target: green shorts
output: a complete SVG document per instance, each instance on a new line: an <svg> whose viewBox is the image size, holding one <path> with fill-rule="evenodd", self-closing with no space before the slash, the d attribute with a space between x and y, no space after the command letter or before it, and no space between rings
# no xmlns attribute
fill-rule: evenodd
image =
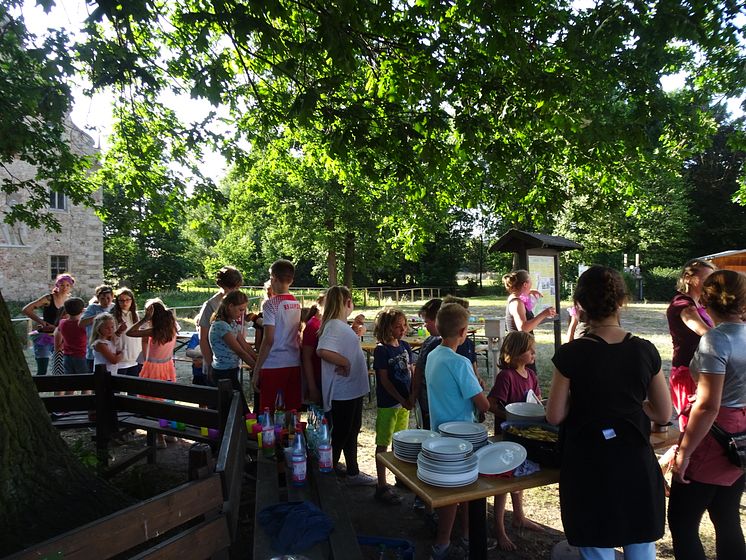
<svg viewBox="0 0 746 560"><path fill-rule="evenodd" d="M392 436L395 432L407 429L409 425L409 410L403 407L395 408L378 408L376 422L376 446L388 446L392 440Z"/></svg>

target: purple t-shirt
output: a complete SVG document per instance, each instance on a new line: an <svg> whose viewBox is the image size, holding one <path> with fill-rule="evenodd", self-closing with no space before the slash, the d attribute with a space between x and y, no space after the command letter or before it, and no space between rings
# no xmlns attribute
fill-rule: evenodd
<svg viewBox="0 0 746 560"><path fill-rule="evenodd" d="M518 373L515 369L509 368L500 370L496 378L495 383L487 398L494 398L503 407L509 404L517 402L525 402L529 390L533 390L537 397L541 398L540 390L536 373L532 369L527 368L528 376L525 378Z"/></svg>
<svg viewBox="0 0 746 560"><path fill-rule="evenodd" d="M673 344L673 349L672 366L677 367L684 366L688 367L700 341L700 336L689 328L684 322L681 317L682 311L688 307L694 307L702 319L708 326L713 327L712 321L704 308L697 305L689 295L679 292L673 298L666 312L669 328Z"/></svg>

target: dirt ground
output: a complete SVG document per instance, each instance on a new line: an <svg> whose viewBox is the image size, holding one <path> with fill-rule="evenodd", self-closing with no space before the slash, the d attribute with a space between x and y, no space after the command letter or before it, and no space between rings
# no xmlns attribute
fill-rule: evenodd
<svg viewBox="0 0 746 560"><path fill-rule="evenodd" d="M374 500L372 487L344 487L349 499L347 506L358 534L406 539L414 543L418 560L427 558L433 534L422 513L412 508L414 494L404 489L398 490L404 498L402 505L388 507ZM528 516L544 528L544 532L516 531L511 526L511 505L508 499L506 523L509 536L517 546L516 552L491 551L490 559L521 560L549 559L553 545L564 539L559 508L558 487L555 485L524 491L524 507ZM187 456L191 441L170 442L167 449L158 451L157 465L136 465L113 479L117 485L136 498L144 499L186 481ZM664 373L670 368L671 345L666 326L664 304L635 304L628 307L623 316L623 325L639 335L649 339L658 347L664 361ZM374 448L376 402L365 401L363 428L359 440L359 457L362 471L375 475ZM253 480L247 476L242 501L241 540L242 558L250 559L253 527ZM547 394L551 375L551 358L554 338L549 326L537 329L538 354L537 361L543 393ZM472 303L472 314L476 317L502 316L504 308L493 301L474 299ZM82 458L86 458L91 433L85 431L67 432L65 437ZM714 558L714 532L706 515L701 525L701 535L709 557ZM114 460L144 445L142 434L111 450ZM668 531L658 543L657 558L664 560L673 560L670 535ZM178 382L191 383L191 371L187 364L179 362L177 369ZM481 356L479 364L480 372L490 383L492 375ZM741 499L742 525L746 531L746 499ZM408 315L415 315L419 305L403 306ZM489 505L489 532L493 532L492 509ZM491 434L493 421L489 415L485 422ZM370 320L375 316L376 310L368 310L364 312ZM32 356L27 352L30 368L34 368ZM245 380L245 392L250 395L249 382ZM389 473L389 482L393 483L393 476Z"/></svg>

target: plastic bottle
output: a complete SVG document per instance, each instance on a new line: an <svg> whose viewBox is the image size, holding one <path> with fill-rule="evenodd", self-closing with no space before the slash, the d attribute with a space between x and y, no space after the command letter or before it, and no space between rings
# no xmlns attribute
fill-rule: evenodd
<svg viewBox="0 0 746 560"><path fill-rule="evenodd" d="M293 445L293 441L295 437L296 433L296 424L298 423L297 416L297 411L294 409L289 412L288 431L288 436L289 446L292 447Z"/></svg>
<svg viewBox="0 0 746 560"><path fill-rule="evenodd" d="M306 482L307 471L306 473L307 460L303 436L299 430L293 442L292 461L292 482L293 486L303 486Z"/></svg>
<svg viewBox="0 0 746 560"><path fill-rule="evenodd" d="M262 446L264 454L269 457L273 456L275 451L275 432L268 406L264 411L262 423Z"/></svg>
<svg viewBox="0 0 746 560"><path fill-rule="evenodd" d="M274 425L276 426L285 427L285 415L284 394L282 390L278 390L276 396L275 400L274 413Z"/></svg>
<svg viewBox="0 0 746 560"><path fill-rule="evenodd" d="M318 451L319 471L326 473L331 472L333 469L332 450L326 417L324 418L319 429L317 447Z"/></svg>

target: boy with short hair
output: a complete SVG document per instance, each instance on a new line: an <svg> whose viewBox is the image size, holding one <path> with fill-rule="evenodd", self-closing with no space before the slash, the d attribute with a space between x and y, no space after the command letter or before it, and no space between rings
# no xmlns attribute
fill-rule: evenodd
<svg viewBox="0 0 746 560"><path fill-rule="evenodd" d="M86 303L81 298L73 297L65 301L64 308L67 316L59 321L55 334L55 344L60 347L64 357L63 361L64 373L67 375L89 373L86 361L87 343L87 337L86 328L79 325L79 321Z"/></svg>
<svg viewBox="0 0 746 560"><path fill-rule="evenodd" d="M294 265L289 261L281 259L274 262L270 268L270 284L273 296L265 301L262 307L264 332L256 362L253 383L254 389L260 391L260 409L268 408L273 411L277 393L282 389L284 396L284 403L287 410L296 409L300 410L302 404L299 330L301 314L301 304L288 292L294 278Z"/></svg>
<svg viewBox="0 0 746 560"><path fill-rule="evenodd" d="M474 408L483 413L489 409L489 402L474 374L471 364L468 359L455 353L458 346L463 343L467 335L469 312L457 303L443 304L436 316L436 327L442 338L441 344L430 353L425 370L432 428L436 431L440 424L453 421L475 421ZM431 551L431 560L439 560L464 554L463 550L456 550L450 542L450 536L458 506L454 505L438 508L438 528L435 542Z"/></svg>
<svg viewBox="0 0 746 560"><path fill-rule="evenodd" d="M110 312L113 307L113 289L107 285L101 285L95 288L96 303L90 303L81 316L79 320L79 327L86 327L86 335L89 340L92 332L92 324L96 316L104 312ZM93 364L94 360L92 347L89 346L86 353L86 360L88 372L93 372Z"/></svg>

